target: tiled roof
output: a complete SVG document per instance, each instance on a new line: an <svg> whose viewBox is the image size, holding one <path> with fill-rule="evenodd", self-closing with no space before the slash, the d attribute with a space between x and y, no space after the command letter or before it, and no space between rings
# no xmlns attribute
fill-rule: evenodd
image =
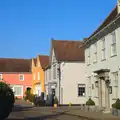
<svg viewBox="0 0 120 120"><path fill-rule="evenodd" d="M104 21L98 28L88 39L89 41L89 39L100 31L114 20L119 16L118 14L117 7L117 5L108 16Z"/></svg>
<svg viewBox="0 0 120 120"><path fill-rule="evenodd" d="M39 57L42 68L45 69L49 64L49 56L45 55L38 55L38 57Z"/></svg>
<svg viewBox="0 0 120 120"><path fill-rule="evenodd" d="M31 61L33 60L29 59L18 59L14 58L16 59L12 58L0 58L0 72L30 72L31 70Z"/></svg>
<svg viewBox="0 0 120 120"><path fill-rule="evenodd" d="M58 61L84 61L85 57L84 59L84 48L82 46L83 42L81 41L71 41L57 40L52 40L52 48L54 49L56 58Z"/></svg>

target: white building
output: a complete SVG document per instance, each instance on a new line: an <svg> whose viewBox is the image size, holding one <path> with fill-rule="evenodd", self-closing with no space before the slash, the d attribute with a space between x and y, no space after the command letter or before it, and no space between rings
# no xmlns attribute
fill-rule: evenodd
<svg viewBox="0 0 120 120"><path fill-rule="evenodd" d="M57 97L60 102L60 104L64 105L68 105L71 101L72 104L84 104L86 101L86 89L85 76L85 72L84 53L84 48L80 46L82 46L83 42L79 41L66 41L56 40L52 40L51 49L50 60L50 64L47 69L46 67L45 74L45 90L47 94L49 94L54 93Z"/></svg>
<svg viewBox="0 0 120 120"><path fill-rule="evenodd" d="M114 8L112 12L110 14L100 26L85 42L85 60L86 70L87 88L87 98L91 97L95 102L97 106L98 105L105 108L105 110L109 111L111 107L111 105L115 102L117 98L120 98L120 93L119 95L120 87L120 13L120 7L118 4L118 6Z"/></svg>

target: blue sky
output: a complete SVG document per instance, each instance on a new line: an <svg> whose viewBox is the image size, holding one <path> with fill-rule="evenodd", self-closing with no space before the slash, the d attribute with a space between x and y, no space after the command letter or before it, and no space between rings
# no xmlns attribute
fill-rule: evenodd
<svg viewBox="0 0 120 120"><path fill-rule="evenodd" d="M49 56L50 44L51 38L57 39L70 40L80 40L84 38L84 37L88 37L99 25L106 17L116 5L117 0L63 0L0 0L0 53L0 57L4 57L25 58L29 58L34 57L38 54L48 54Z"/></svg>

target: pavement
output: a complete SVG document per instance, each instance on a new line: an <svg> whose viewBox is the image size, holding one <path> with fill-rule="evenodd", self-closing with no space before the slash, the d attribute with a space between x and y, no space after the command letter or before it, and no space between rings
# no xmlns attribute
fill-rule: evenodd
<svg viewBox="0 0 120 120"><path fill-rule="evenodd" d="M34 107L36 106L29 104L31 103L26 103L26 102L22 100L18 100L15 102L15 106L12 113L9 116L7 120L68 120L66 119L71 120L120 120L120 117L113 116L110 114L106 114L98 112L88 112L82 111L81 112L80 107L60 107L56 108L50 107Z"/></svg>

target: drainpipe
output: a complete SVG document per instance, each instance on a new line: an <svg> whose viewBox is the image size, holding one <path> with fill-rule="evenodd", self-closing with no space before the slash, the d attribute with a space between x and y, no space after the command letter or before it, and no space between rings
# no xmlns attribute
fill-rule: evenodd
<svg viewBox="0 0 120 120"><path fill-rule="evenodd" d="M60 85L61 75L60 62L58 62L58 66L59 66L57 70L58 70L59 82L59 106L60 104Z"/></svg>

